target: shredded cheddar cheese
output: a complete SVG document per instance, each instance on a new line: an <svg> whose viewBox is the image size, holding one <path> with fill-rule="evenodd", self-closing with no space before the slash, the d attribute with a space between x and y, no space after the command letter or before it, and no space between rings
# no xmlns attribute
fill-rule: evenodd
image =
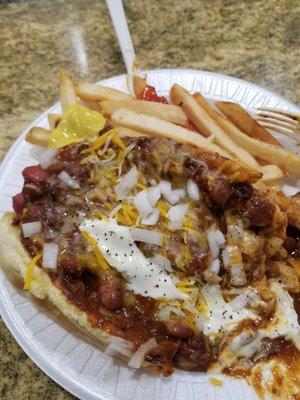
<svg viewBox="0 0 300 400"><path fill-rule="evenodd" d="M37 262L42 256L41 252L40 254L39 252L29 263L27 269L25 280L23 288L24 290L28 290L29 289L33 279L33 274L34 268Z"/></svg>
<svg viewBox="0 0 300 400"><path fill-rule="evenodd" d="M117 162L118 166L121 166L123 163L127 154L126 149L122 151L119 151L117 159Z"/></svg>
<svg viewBox="0 0 300 400"><path fill-rule="evenodd" d="M204 313L206 312L208 307L207 308L207 304L205 298L202 294L201 291L198 295L198 300L199 306L198 308L200 313Z"/></svg>
<svg viewBox="0 0 300 400"><path fill-rule="evenodd" d="M212 377L211 378L210 376L209 381L212 385L219 387L222 387L223 386L223 382L220 380L216 378Z"/></svg>
<svg viewBox="0 0 300 400"><path fill-rule="evenodd" d="M128 213L129 212L125 212L127 211L123 209L123 213L124 219L126 223L126 225L130 226L132 225L132 221Z"/></svg>
<svg viewBox="0 0 300 400"><path fill-rule="evenodd" d="M167 217L167 213L169 209L168 205L164 202L160 200L159 200L156 205L159 210L161 215L165 218Z"/></svg>
<svg viewBox="0 0 300 400"><path fill-rule="evenodd" d="M136 184L136 186L137 188L142 190L147 189L147 186L139 182Z"/></svg>
<svg viewBox="0 0 300 400"><path fill-rule="evenodd" d="M123 150L127 149L126 148L126 147L123 142L119 136L114 136L112 139L113 143L115 144Z"/></svg>
<svg viewBox="0 0 300 400"><path fill-rule="evenodd" d="M85 253L87 254L79 255L78 256L79 261L85 264L92 272L97 273L98 269L98 264L96 259L94 255L93 254Z"/></svg>
<svg viewBox="0 0 300 400"><path fill-rule="evenodd" d="M188 230L189 229L195 228L194 227L194 225L191 219L189 218L185 218L185 220L183 224L183 227Z"/></svg>
<svg viewBox="0 0 300 400"><path fill-rule="evenodd" d="M114 130L111 130L107 132L98 137L96 140L92 142L90 146L82 151L82 154L87 154L92 153L92 152L97 150L104 145L109 136L112 138L116 134Z"/></svg>
<svg viewBox="0 0 300 400"><path fill-rule="evenodd" d="M114 208L112 204L108 203L105 203L105 207L109 210L110 210L110 211L114 209L112 208Z"/></svg>
<svg viewBox="0 0 300 400"><path fill-rule="evenodd" d="M140 215L138 215L135 222L135 226L134 224L133 227L138 227L140 225L141 219Z"/></svg>
<svg viewBox="0 0 300 400"><path fill-rule="evenodd" d="M91 246L95 255L95 256L100 267L105 271L109 269L109 265L108 264L101 253L96 241L88 232L84 231L81 232L82 235Z"/></svg>
<svg viewBox="0 0 300 400"><path fill-rule="evenodd" d="M106 221L108 221L108 217L100 211L99 210L95 210L94 212L93 210L92 216L91 214L92 218L100 218Z"/></svg>
<svg viewBox="0 0 300 400"><path fill-rule="evenodd" d="M184 254L185 262L188 263L191 257L190 249L188 245L185 244L184 249Z"/></svg>
<svg viewBox="0 0 300 400"><path fill-rule="evenodd" d="M133 210L132 206L129 204L123 204L122 206L123 210L132 218L135 219L138 217L138 213L134 211Z"/></svg>
<svg viewBox="0 0 300 400"><path fill-rule="evenodd" d="M195 282L196 281L181 280L183 281L179 281L176 285L176 287L192 286L194 286Z"/></svg>

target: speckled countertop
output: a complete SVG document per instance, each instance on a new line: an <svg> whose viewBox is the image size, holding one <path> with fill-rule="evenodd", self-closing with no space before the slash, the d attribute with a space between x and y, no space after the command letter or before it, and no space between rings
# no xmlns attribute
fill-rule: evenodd
<svg viewBox="0 0 300 400"><path fill-rule="evenodd" d="M298 0L124 0L126 12L135 47L143 68L183 67L221 72L254 82L277 92L294 102L300 102L300 71L299 67L300 51L300 9ZM70 71L73 77L87 77L92 81L123 73L124 69L120 53L104 1L98 0L45 0L16 2L0 0L0 159L4 156L9 147L27 125L58 98L56 79L58 70L64 68ZM23 352L0 319L0 399L60 400L74 398L49 379ZM83 55L78 50L78 41L84 47Z"/></svg>

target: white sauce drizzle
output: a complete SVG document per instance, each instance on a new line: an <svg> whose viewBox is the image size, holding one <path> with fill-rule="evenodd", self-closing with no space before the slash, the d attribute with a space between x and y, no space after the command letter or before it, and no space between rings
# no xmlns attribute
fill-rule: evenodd
<svg viewBox="0 0 300 400"><path fill-rule="evenodd" d="M109 265L117 269L124 277L127 281L126 287L134 293L155 298L187 299L189 297L178 290L173 282L174 277L149 259L147 259L135 244L131 234L131 228L118 225L115 220L111 219L108 221L90 219L92 220L85 220L80 226L80 231L85 231L92 235L96 241L105 259Z"/></svg>
<svg viewBox="0 0 300 400"><path fill-rule="evenodd" d="M207 283L202 289L202 293L205 298L207 305L207 313L206 311L207 318L204 317L202 321L203 323L203 330L206 335L216 334L223 329L226 331L232 330L238 323L244 319L250 318L254 320L258 318L252 311L245 308L239 311L234 311L234 310L230 303L225 302L222 295L220 288L218 284L211 284Z"/></svg>

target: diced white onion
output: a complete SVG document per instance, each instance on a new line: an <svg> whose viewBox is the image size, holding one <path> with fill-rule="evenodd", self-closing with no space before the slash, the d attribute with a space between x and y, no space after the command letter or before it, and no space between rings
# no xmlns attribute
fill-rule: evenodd
<svg viewBox="0 0 300 400"><path fill-rule="evenodd" d="M80 187L78 183L78 182L75 181L66 171L62 171L62 172L58 174L58 178L69 187L74 189L78 189Z"/></svg>
<svg viewBox="0 0 300 400"><path fill-rule="evenodd" d="M228 230L227 238L230 237L234 243L239 243L243 240L244 232L243 228L237 225L229 225Z"/></svg>
<svg viewBox="0 0 300 400"><path fill-rule="evenodd" d="M24 223L22 224L22 228L23 236L26 238L28 238L32 236L40 233L42 229L41 223L38 221L34 221L36 222L32 222Z"/></svg>
<svg viewBox="0 0 300 400"><path fill-rule="evenodd" d="M159 219L159 214L160 216L159 210L156 208L154 208L150 214L147 217L143 217L141 221L143 225L156 225Z"/></svg>
<svg viewBox="0 0 300 400"><path fill-rule="evenodd" d="M162 234L159 232L144 229L138 228L130 228L131 232L132 239L135 241L138 241L161 246L163 242Z"/></svg>
<svg viewBox="0 0 300 400"><path fill-rule="evenodd" d="M137 369L141 367L142 363L143 363L145 354L154 347L157 346L157 342L156 342L155 338L150 338L146 343L142 344L134 354L128 363L128 366L132 367Z"/></svg>
<svg viewBox="0 0 300 400"><path fill-rule="evenodd" d="M138 178L138 172L136 166L134 165L129 171L128 173L121 178L119 182L115 187L115 192L117 196L120 200L124 200L129 192L133 189L137 182Z"/></svg>
<svg viewBox="0 0 300 400"><path fill-rule="evenodd" d="M287 184L283 184L281 188L286 197L292 196L300 192L300 188L298 187L292 186Z"/></svg>
<svg viewBox="0 0 300 400"><path fill-rule="evenodd" d="M45 243L43 247L43 267L54 269L57 267L58 255L59 248L57 244L53 242L49 242L51 243Z"/></svg>
<svg viewBox="0 0 300 400"><path fill-rule="evenodd" d="M198 186L192 179L189 179L187 183L187 191L188 195L192 200L197 201L200 199L200 194Z"/></svg>
<svg viewBox="0 0 300 400"><path fill-rule="evenodd" d="M161 195L161 191L159 187L157 185L156 187L152 187L148 189L147 188L148 201L152 207L154 207L159 199L160 199Z"/></svg>
<svg viewBox="0 0 300 400"><path fill-rule="evenodd" d="M212 261L209 266L207 270L207 272L209 272L213 273L218 274L220 270L220 260L218 259L216 259Z"/></svg>
<svg viewBox="0 0 300 400"><path fill-rule="evenodd" d="M40 161L40 165L44 168L48 168L54 161L55 158L57 154L57 150L55 149L49 148L42 153L41 154L39 161Z"/></svg>
<svg viewBox="0 0 300 400"><path fill-rule="evenodd" d="M231 255L231 250L233 246L226 246L222 252L222 257L224 265L225 268L229 268L231 265L231 260L230 253Z"/></svg>
<svg viewBox="0 0 300 400"><path fill-rule="evenodd" d="M232 265L231 268L231 284L235 286L242 286L246 284L246 276L245 272L242 268L238 266Z"/></svg>
<svg viewBox="0 0 300 400"><path fill-rule="evenodd" d="M160 254L157 254L151 258L152 262L156 264L160 267L170 272L172 272L172 267L171 263L169 259Z"/></svg>
<svg viewBox="0 0 300 400"><path fill-rule="evenodd" d="M248 303L248 298L246 293L241 293L231 301L230 300L230 305L231 305L234 311L239 311L244 308L245 308Z"/></svg>
<svg viewBox="0 0 300 400"><path fill-rule="evenodd" d="M179 221L169 221L168 228L172 231L180 230L182 227L182 223Z"/></svg>
<svg viewBox="0 0 300 400"><path fill-rule="evenodd" d="M173 189L173 194L175 194L178 198L180 200L184 199L186 197L186 193L185 189L175 189L174 191Z"/></svg>
<svg viewBox="0 0 300 400"><path fill-rule="evenodd" d="M105 350L105 354L110 355L118 354L122 354L126 356L127 357L131 357L132 355L133 344L132 343L121 338L114 337L110 339L112 340L111 341Z"/></svg>
<svg viewBox="0 0 300 400"><path fill-rule="evenodd" d="M55 158L57 154L57 150L52 148L47 148L40 146L37 145L33 146L30 152L33 158L36 159L43 168L47 168L53 163Z"/></svg>
<svg viewBox="0 0 300 400"><path fill-rule="evenodd" d="M238 246L233 246L226 246L222 252L223 263L225 268L229 269L231 274L231 284L234 286L241 286L245 285L246 281L246 276L242 260L242 256Z"/></svg>
<svg viewBox="0 0 300 400"><path fill-rule="evenodd" d="M180 200L178 194L174 193L173 189L172 191L171 183L168 181L164 181L164 180L159 183L159 187L164 198L171 204L175 204L179 202Z"/></svg>
<svg viewBox="0 0 300 400"><path fill-rule="evenodd" d="M170 199L173 200L172 195L173 191L172 190L171 183L163 180L159 183L159 187L161 191L162 194L167 201L171 202Z"/></svg>
<svg viewBox="0 0 300 400"><path fill-rule="evenodd" d="M176 230L181 229L181 228L183 224L188 207L188 205L186 204L178 204L176 205L171 207L168 212L167 215L168 219L170 220L169 224L169 228L172 230Z"/></svg>
<svg viewBox="0 0 300 400"><path fill-rule="evenodd" d="M149 203L147 189L140 191L134 198L134 204L137 210L141 216L143 219L143 217L147 217L153 210L153 206Z"/></svg>
<svg viewBox="0 0 300 400"><path fill-rule="evenodd" d="M197 328L200 330L198 331L202 331L204 330L205 322L204 323L205 319L205 315L197 315L196 319L195 317L195 321Z"/></svg>
<svg viewBox="0 0 300 400"><path fill-rule="evenodd" d="M154 207L161 195L161 191L160 191L159 187L153 187L141 191L134 197L133 201L142 219L141 222L145 225L154 225L158 222L159 216L159 210Z"/></svg>
<svg viewBox="0 0 300 400"><path fill-rule="evenodd" d="M255 332L253 336L253 332L242 332L239 334L231 341L230 346L231 350L236 353L237 352L241 349L240 348L245 346L253 341L255 337Z"/></svg>
<svg viewBox="0 0 300 400"><path fill-rule="evenodd" d="M216 230L210 229L207 231L207 235L211 253L213 259L217 258L220 250L220 246L224 243L225 243L225 238L223 234L220 230Z"/></svg>

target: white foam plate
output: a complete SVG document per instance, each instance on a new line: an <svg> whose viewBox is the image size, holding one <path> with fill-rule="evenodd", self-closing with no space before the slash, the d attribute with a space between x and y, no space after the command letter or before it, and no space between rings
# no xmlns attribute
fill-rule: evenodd
<svg viewBox="0 0 300 400"><path fill-rule="evenodd" d="M43 314L21 293L12 286L0 269L0 309L1 315L7 326L19 344L29 356L42 370L59 384L73 394L83 400L99 399L104 400L161 400L235 400L242 399L253 400L258 398L245 381L221 377L224 386L218 388L210 384L206 374L177 371L169 378L159 378L135 371L122 364L114 362L102 352L76 337ZM178 83L191 92L200 91L211 100L223 99L238 102L250 111L260 106L276 107L299 112L296 106L275 94L251 83L223 75L201 71L185 70L154 70L148 72L148 81L158 89L159 94L166 96L172 84ZM37 163L30 155L31 145L25 142L25 135L32 126L48 127L47 113L60 113L60 105L57 103L38 118L24 131L7 154L0 168L0 215L12 209L11 197L20 191L23 184L21 172L25 166ZM102 81L103 84L126 92L126 83L125 74Z"/></svg>

